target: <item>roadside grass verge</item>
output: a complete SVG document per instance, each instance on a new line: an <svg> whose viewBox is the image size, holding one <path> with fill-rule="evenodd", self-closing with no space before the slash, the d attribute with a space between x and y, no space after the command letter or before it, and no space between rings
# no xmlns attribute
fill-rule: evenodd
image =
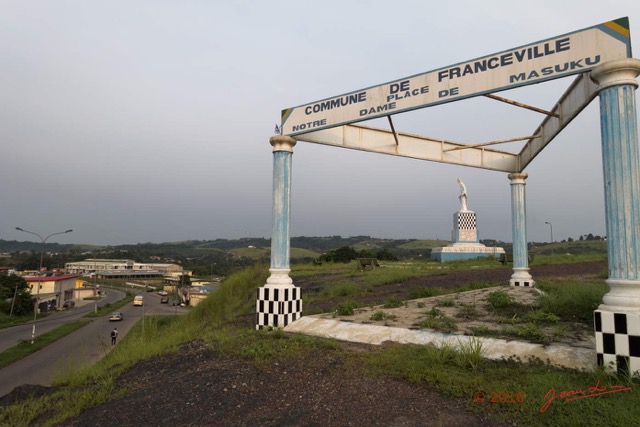
<svg viewBox="0 0 640 427"><path fill-rule="evenodd" d="M53 383L58 388L47 396L35 399L29 399L17 404L6 406L0 413L0 425L23 426L39 425L44 426L58 426L89 408L126 394L126 390L114 388L115 379L141 360L177 350L181 344L198 339L206 339L210 336L219 336L221 341L229 340L230 346L235 339L235 333L229 333L228 337L218 328L242 315L250 314L255 307L255 289L264 285L268 276L268 268L264 265L258 265L247 269L230 277L221 283L220 288L185 316L145 316L144 331L140 321L102 360L91 366L83 360L69 360L61 362L56 368Z"/></svg>
<svg viewBox="0 0 640 427"><path fill-rule="evenodd" d="M63 325L53 330L36 337L33 346L29 340L25 340L17 345L6 350L0 353L0 368L7 366L14 362L23 358L45 347L69 334L91 322L90 320L80 320L75 322ZM94 318L101 317L110 312L123 306L132 301L133 295L127 292L128 296L123 299L112 304L108 304L99 308L97 313L91 312L82 317L89 318Z"/></svg>
<svg viewBox="0 0 640 427"><path fill-rule="evenodd" d="M54 379L54 384L80 385L86 381L99 381L103 378L111 378L120 374L132 366L135 362L161 354L168 351L175 351L183 343L206 336L208 330L219 327L225 323L233 320L240 315L250 313L255 304L255 288L264 285L268 276L268 269L263 265L248 268L230 277L221 283L219 289L199 304L185 316L144 316L144 323L138 322L127 335L110 351L108 355L95 365L79 370L72 369L66 372L61 372Z"/></svg>
<svg viewBox="0 0 640 427"><path fill-rule="evenodd" d="M24 340L17 345L6 350L0 353L0 368L7 366L45 347L89 323L89 320L79 320L75 322L66 324L46 333L36 336L33 344L31 344L30 340Z"/></svg>
<svg viewBox="0 0 640 427"><path fill-rule="evenodd" d="M10 316L4 313L0 313L0 329L10 327L27 323L33 321L33 313L25 315L19 316Z"/></svg>
<svg viewBox="0 0 640 427"><path fill-rule="evenodd" d="M32 322L34 318L33 312L27 315L19 316L14 316L12 317L4 313L0 313L0 329L19 325L27 323ZM45 318L49 316L55 312L45 312L43 313L38 313L37 316L38 321Z"/></svg>

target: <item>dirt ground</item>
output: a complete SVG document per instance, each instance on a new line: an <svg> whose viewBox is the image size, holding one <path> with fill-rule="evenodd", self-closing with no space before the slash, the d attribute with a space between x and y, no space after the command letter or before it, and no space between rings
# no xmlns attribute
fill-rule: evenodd
<svg viewBox="0 0 640 427"><path fill-rule="evenodd" d="M117 380L117 387L129 390L126 396L88 410L75 419L67 422L66 426L365 426L474 426L497 427L518 425L513 422L500 421L496 414L487 412L471 402L471 398L453 398L441 395L427 386L391 378L358 376L330 352L310 360L302 360L259 367L243 359L220 354L207 348L199 341L183 347L179 352L140 362ZM510 278L511 269L501 268L492 270L450 272L446 275L412 279L403 284L380 286L359 301L366 305L383 304L390 296L404 300L409 290L416 287L455 287L474 281L502 284ZM549 276L598 276L606 272L606 263L584 263L567 265L533 267L531 271L534 278ZM374 347L350 343L342 343L349 351L375 351ZM5 403L23 396L30 389L26 387L2 399ZM303 288L316 287L319 283L313 278L295 282Z"/></svg>

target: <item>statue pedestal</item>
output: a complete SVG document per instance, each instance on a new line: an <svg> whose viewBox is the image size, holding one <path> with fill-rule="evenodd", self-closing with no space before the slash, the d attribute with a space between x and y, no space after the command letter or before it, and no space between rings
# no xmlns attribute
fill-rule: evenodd
<svg viewBox="0 0 640 427"><path fill-rule="evenodd" d="M469 210L461 210L453 214L453 238L454 242L445 247L434 248L431 253L431 259L442 262L482 258L483 257L499 257L506 252L500 247L487 247L483 244L479 242L477 229L476 212Z"/></svg>

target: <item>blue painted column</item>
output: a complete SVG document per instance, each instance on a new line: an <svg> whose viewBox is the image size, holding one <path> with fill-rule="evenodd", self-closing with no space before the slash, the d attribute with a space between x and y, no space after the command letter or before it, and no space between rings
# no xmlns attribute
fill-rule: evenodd
<svg viewBox="0 0 640 427"><path fill-rule="evenodd" d="M640 73L640 59L625 59L605 63L592 70L591 77L599 86L601 134L608 258L608 280L609 291L603 298L603 303L594 313L597 361L599 365L613 367L619 372L630 374L640 373L640 163L635 92L638 85L636 78Z"/></svg>
<svg viewBox="0 0 640 427"><path fill-rule="evenodd" d="M527 240L526 227L526 208L525 187L528 174L524 173L514 173L507 175L511 182L512 231L513 273L510 280L510 286L521 286L532 287L535 283L529 273Z"/></svg>
<svg viewBox="0 0 640 427"><path fill-rule="evenodd" d="M287 136L275 136L270 139L270 143L273 147L273 200L272 223L271 261L270 268L271 276L266 284L292 284L292 280L287 276L290 271L290 203L292 160L293 148L296 143L295 139Z"/></svg>
<svg viewBox="0 0 640 427"><path fill-rule="evenodd" d="M270 139L270 143L273 147L273 195L272 228L270 275L265 286L258 289L256 308L256 329L284 327L302 316L302 302L300 288L293 286L290 276L290 231L292 155L296 140L287 136L275 136Z"/></svg>
<svg viewBox="0 0 640 427"><path fill-rule="evenodd" d="M592 71L591 78L601 85L598 88L600 100L602 151L608 256L609 284L611 291L603 298L604 304L619 307L633 307L640 308L640 276L639 272L640 258L640 173L638 142L637 115L635 101L635 90L638 84L635 78L640 72L640 60L631 59L606 63Z"/></svg>

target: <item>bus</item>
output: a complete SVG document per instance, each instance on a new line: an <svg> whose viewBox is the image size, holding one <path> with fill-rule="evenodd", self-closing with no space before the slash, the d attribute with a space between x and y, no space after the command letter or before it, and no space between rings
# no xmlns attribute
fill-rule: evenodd
<svg viewBox="0 0 640 427"><path fill-rule="evenodd" d="M142 295L138 295L134 297L134 303L133 301L134 306L143 306L143 297Z"/></svg>

